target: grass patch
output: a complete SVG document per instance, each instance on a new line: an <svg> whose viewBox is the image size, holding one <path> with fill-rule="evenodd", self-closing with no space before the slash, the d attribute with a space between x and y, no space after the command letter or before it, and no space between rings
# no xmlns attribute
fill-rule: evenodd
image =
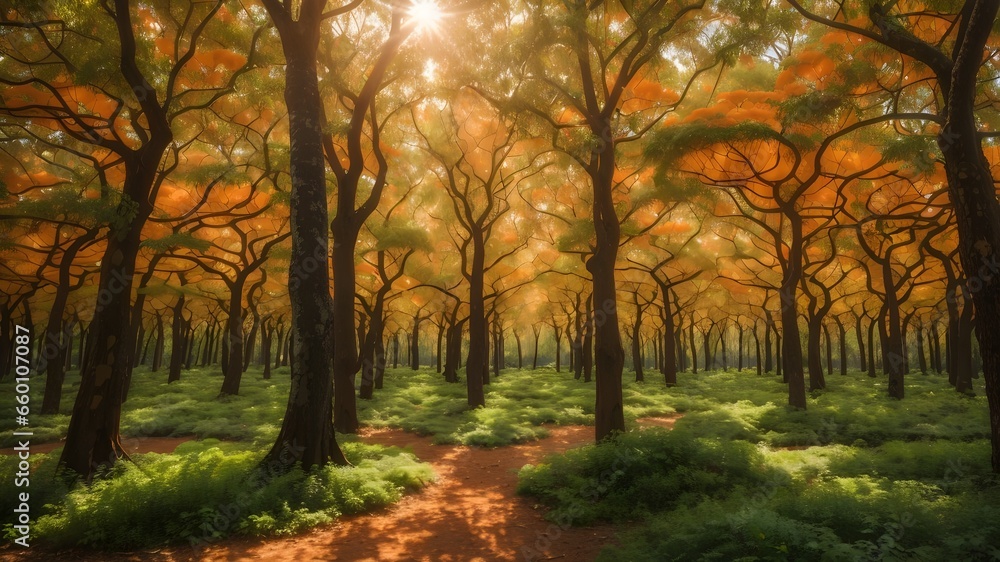
<svg viewBox="0 0 1000 562"><path fill-rule="evenodd" d="M598 559L603 561L760 560L812 560L821 561L886 560L995 560L1000 558L1000 525L1000 491L996 488L950 495L935 486L913 481L899 481L867 477L832 477L808 483L798 480L789 486L734 491L724 499L707 499L692 507L685 506L650 518L645 525L620 536L621 546L606 548Z"/></svg>
<svg viewBox="0 0 1000 562"><path fill-rule="evenodd" d="M672 431L650 429L623 435L612 443L582 448L522 470L521 490L554 508L548 516L563 524L637 520L643 525L627 534L622 549L606 551L606 559L986 559L996 555L998 491L989 469L988 416L981 380L974 381L978 397L955 394L943 376L908 376L904 401L887 398L883 378L871 379L861 373L828 377L829 389L811 394L804 413L787 408L787 389L777 377L732 372L680 373L678 386L668 389L655 377L638 384L626 373L623 389L626 423L634 429L636 418L684 413ZM127 437L194 435L202 440L182 444L173 455L137 455L135 464L123 463L95 486L67 488L54 474L57 454L32 455L32 500L35 536L52 545L84 544L117 549L157 546L171 541L210 540L228 534L286 535L337 517L386 505L430 478L429 469L402 452L362 446L349 436L338 437L356 467L285 475L261 486L248 485L257 462L274 441L288 397L288 369L278 369L267 382L255 368L244 375L240 396L218 398L222 377L216 368L185 371L180 382L165 384L166 374L140 369L134 375L132 390L123 410L122 433ZM594 384L575 380L569 372L506 370L486 388L487 408L468 409L464 382L449 384L434 370L391 369L373 400L358 402L362 425L400 428L431 436L438 443L499 446L543 437L548 424L593 424ZM32 415L33 444L63 437L79 380L77 373L69 373L60 416ZM1 445L12 446L13 400L0 406ZM0 483L0 508L11 514L12 481ZM13 473L13 457L0 458L0 471ZM41 403L41 383L32 386L32 404ZM9 381L0 384L0 393L10 389Z"/></svg>
<svg viewBox="0 0 1000 562"><path fill-rule="evenodd" d="M459 444L492 447L538 439L547 435L544 424L568 425L573 424L594 425L594 384L574 380L569 372L556 373L553 368L541 368L534 371L506 371L486 385L486 408L470 409L467 404L465 382L446 384L441 375L429 369L414 371L406 369L391 370L386 373L385 386L371 401L359 401L359 416L362 423L377 427L394 427L433 437L435 442L441 444ZM626 415L629 420L644 416L672 413L675 409L664 401L668 391L663 385L626 383L625 389Z"/></svg>
<svg viewBox="0 0 1000 562"><path fill-rule="evenodd" d="M89 486L80 483L68 488L55 474L56 453L33 456L32 505L44 507L32 526L33 538L49 546L62 547L84 545L101 549L137 549L184 541L198 546L230 534L267 536L293 534L312 526L330 522L342 515L372 510L398 501L405 492L418 489L435 478L431 468L400 449L351 443L342 446L354 467L326 467L305 474L300 468L273 478L257 468L262 453L237 445L210 440L185 443L173 454L136 454L133 463L119 463L109 473ZM5 504L16 495L11 483L4 481L0 489ZM0 458L0 470L13 472L13 457ZM4 527L8 540L14 535L9 523ZM2 505L8 514L14 506Z"/></svg>
<svg viewBox="0 0 1000 562"><path fill-rule="evenodd" d="M651 429L622 435L612 441L571 450L538 466L526 465L519 473L519 493L535 496L554 509L547 516L561 524L585 524L600 521L624 521L637 519L685 505L693 505L705 498L727 493L736 488L759 485L777 475L764 468L764 455L750 443L697 438L686 432Z"/></svg>
<svg viewBox="0 0 1000 562"><path fill-rule="evenodd" d="M785 407L788 389L775 378L730 372L681 376L681 384L665 395L653 391L658 401L686 414L670 433L651 429L624 435L612 442L555 455L539 466L523 468L519 490L553 507L547 517L560 525L639 520L640 525L619 536L619 545L603 550L600 560L997 560L1000 556L1000 485L990 471L988 409L978 380L979 396L971 398L956 394L942 377L910 376L904 401L887 398L883 381L860 375L829 378L829 390L811 394L806 412Z"/></svg>
<svg viewBox="0 0 1000 562"><path fill-rule="evenodd" d="M270 380L263 380L260 367L253 367L243 374L240 396L218 398L223 376L218 368L193 369L182 373L181 380L168 384L166 371L151 373L147 366L134 370L131 389L122 410L121 433L129 437L158 437L193 435L199 438L211 438L270 444L275 439L286 407L290 382L288 366L274 371ZM67 374L59 414L43 416L38 413L44 388L43 378L39 376L33 380L30 395L33 408L31 416L34 444L56 441L65 437L72 409L79 387L80 378L77 370ZM14 400L9 400L0 406L0 448L17 445L9 431L14 429ZM13 381L0 382L0 394L9 389L13 396Z"/></svg>

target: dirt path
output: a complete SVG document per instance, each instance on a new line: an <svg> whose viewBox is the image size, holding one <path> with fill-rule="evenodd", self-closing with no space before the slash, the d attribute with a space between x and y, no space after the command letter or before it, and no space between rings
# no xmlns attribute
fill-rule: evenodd
<svg viewBox="0 0 1000 562"><path fill-rule="evenodd" d="M185 436L181 437L140 437L134 438L122 437L121 443L128 454L151 453L171 453L182 443L193 440L195 436ZM64 441L30 445L31 454L47 454L64 445ZM0 449L0 455L11 455L17 453L13 448Z"/></svg>
<svg viewBox="0 0 1000 562"><path fill-rule="evenodd" d="M570 426L552 428L548 438L530 443L494 449L432 445L430 438L421 437L399 430L367 430L363 436L364 442L410 447L421 461L430 463L439 477L436 483L381 512L347 518L333 525L287 539L249 540L234 539L206 549L198 559L180 551L176 560L242 561L247 560L428 561L525 560L522 550L531 555L538 551L543 558L577 561L593 560L600 548L613 537L609 527L560 529L542 518L545 509L536 509L531 500L516 496L516 471L526 464L539 462L545 455L588 443L592 439L593 427Z"/></svg>
<svg viewBox="0 0 1000 562"><path fill-rule="evenodd" d="M419 459L432 465L439 481L382 511L344 518L329 526L320 527L294 537L261 539L229 538L199 550L182 547L115 555L80 552L48 553L47 560L224 561L424 561L432 562L560 560L576 562L592 561L603 546L613 540L613 529L610 525L582 528L562 528L543 519L545 509L516 494L517 472L524 464L536 464L548 454L589 443L593 438L592 426L562 426L550 428L550 436L538 441L494 449L433 445L430 439L399 430L364 430L363 442L410 447ZM672 418L640 419L641 426L672 426Z"/></svg>

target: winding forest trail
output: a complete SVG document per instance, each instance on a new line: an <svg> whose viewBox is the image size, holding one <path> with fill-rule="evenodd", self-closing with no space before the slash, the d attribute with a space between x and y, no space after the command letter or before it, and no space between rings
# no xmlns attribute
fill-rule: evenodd
<svg viewBox="0 0 1000 562"><path fill-rule="evenodd" d="M609 525L565 529L542 518L546 510L528 498L516 495L517 471L526 464L536 464L548 455L592 442L593 426L550 426L548 437L537 441L494 449L432 444L431 439L396 429L362 429L363 442L410 448L420 460L430 463L439 477L435 483L383 510L344 518L331 525L316 528L294 537L258 539L236 537L224 539L195 551L187 546L116 554L95 554L76 550L56 553L49 560L180 561L247 561L252 560L285 561L427 561L431 562L563 560L577 562L594 560L601 548L613 540L613 527ZM639 419L642 427L671 427L678 416Z"/></svg>

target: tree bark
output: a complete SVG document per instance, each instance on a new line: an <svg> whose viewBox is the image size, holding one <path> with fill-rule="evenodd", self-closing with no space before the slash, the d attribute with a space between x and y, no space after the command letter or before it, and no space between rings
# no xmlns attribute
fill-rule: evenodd
<svg viewBox="0 0 1000 562"><path fill-rule="evenodd" d="M67 367L67 358L72 355L72 323L67 333L63 318L71 289L70 280L70 270L80 249L95 239L98 231L94 229L75 239L63 253L59 267L59 276L55 294L49 314L49 318L40 348L40 360L35 364L36 372L46 372L46 377L41 414L58 414L61 401L62 389ZM3 349L11 350L13 346L4 346Z"/></svg>
<svg viewBox="0 0 1000 562"><path fill-rule="evenodd" d="M594 365L594 330L595 320L593 306L593 295L585 301L585 313L586 315L584 325L583 346L581 352L581 359L583 370L583 382L591 382ZM624 351L622 354L622 366L624 366Z"/></svg>
<svg viewBox="0 0 1000 562"><path fill-rule="evenodd" d="M167 384L180 380L183 355L185 346L184 343L184 324L183 311L185 303L185 297L183 293L178 293L177 300L172 310L171 335L172 333L171 353L168 374Z"/></svg>
<svg viewBox="0 0 1000 562"><path fill-rule="evenodd" d="M156 338L153 353L151 372L155 372L159 370L161 366L165 343L165 338L162 315L157 312Z"/></svg>
<svg viewBox="0 0 1000 562"><path fill-rule="evenodd" d="M294 343L290 351L296 356L291 361L291 386L285 414L276 442L262 462L272 472L285 472L299 462L305 470L330 463L341 465L348 464L336 440L331 409L333 394L331 367L330 333L333 329L333 305L330 298L329 285L326 183L323 157L321 100L318 85L316 61L324 0L303 0L299 7L299 20L293 20L290 12L277 0L262 0L279 32L286 61L285 103L288 109L292 189L290 207L292 247L289 276L289 296L292 310L290 332ZM353 291L349 298L352 314L337 319L344 325L353 317ZM339 330L353 341L354 327L351 321L350 329ZM340 352L349 355L356 352L353 346ZM337 269L338 276L354 272ZM348 391L339 379L342 394Z"/></svg>
<svg viewBox="0 0 1000 562"><path fill-rule="evenodd" d="M834 316L834 320L838 327L839 355L840 376L847 376L847 356L846 333L846 329L839 317Z"/></svg>
<svg viewBox="0 0 1000 562"><path fill-rule="evenodd" d="M633 367L635 374L635 382L644 382L644 376L641 352L641 331L643 307L639 305L638 292L633 292L633 302L636 312L631 334L632 338L631 345L631 351Z"/></svg>

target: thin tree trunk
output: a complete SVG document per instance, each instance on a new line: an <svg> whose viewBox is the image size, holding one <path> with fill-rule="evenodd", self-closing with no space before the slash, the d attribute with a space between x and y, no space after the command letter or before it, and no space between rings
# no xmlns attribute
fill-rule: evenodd
<svg viewBox="0 0 1000 562"><path fill-rule="evenodd" d="M171 324L172 334L171 352L167 382L170 383L180 380L181 371L184 349L184 327L183 310L185 303L185 297L183 293L179 293L175 304L172 311L172 320Z"/></svg>

